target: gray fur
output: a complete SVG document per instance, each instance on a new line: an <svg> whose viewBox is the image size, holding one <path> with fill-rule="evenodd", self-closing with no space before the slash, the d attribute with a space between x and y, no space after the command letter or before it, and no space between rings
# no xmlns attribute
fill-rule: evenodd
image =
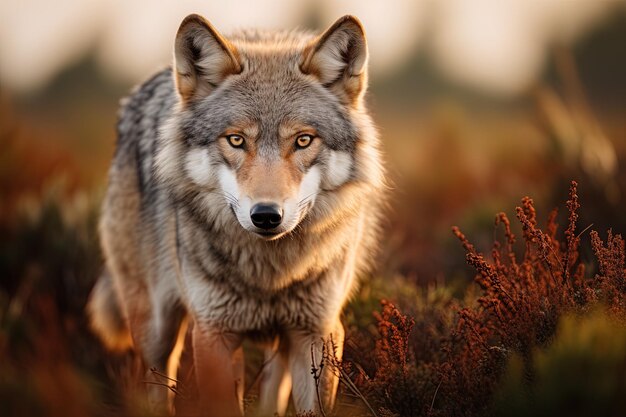
<svg viewBox="0 0 626 417"><path fill-rule="evenodd" d="M136 349L142 353L147 366L166 371L168 359L175 369L177 358L170 354L178 341L185 315L193 321L196 362L209 358L199 353L213 345L208 353L223 361L239 347L243 336L266 341L280 340L278 359L268 367L275 370L263 391L262 412L284 412L285 374L292 373L294 403L299 412L318 408L313 382L309 374L311 345L320 352L319 340L332 334L340 356L344 333L339 320L341 309L356 286L356 276L368 269L375 251L383 184L377 134L360 96L350 104L333 86L324 85L300 69L305 49L316 40L310 33L245 31L229 37L243 71L227 77L202 98L184 104L177 93L171 68L162 71L140 86L122 105L118 126L118 139L100 224L101 239L107 265ZM270 161L278 159L278 130L282 124L293 121L314 127L323 143L319 156L309 165L299 167L303 175L315 167L321 174L320 186L295 228L281 238L267 242L244 228L233 213L233 204L219 192L218 183L196 184L185 167L185 159L192 149L207 150L213 171L229 163L219 156L217 138L233 123L255 123L258 127L258 157ZM337 380L327 372L321 384L327 405L332 405ZM350 166L345 178L328 177L341 171L332 150L349 156ZM165 405L164 393L152 395L157 407ZM114 314L115 308L96 309L95 315ZM217 408L229 415L234 408ZM227 370L225 378L237 378ZM283 400L275 400L280 390Z"/></svg>
<svg viewBox="0 0 626 417"><path fill-rule="evenodd" d="M113 286L113 282L111 277L106 269L98 280L91 294L88 304L88 312L92 325L99 335L101 335L104 343L108 349L115 351L122 351L126 350L132 346L132 342L124 315L120 308L119 299Z"/></svg>

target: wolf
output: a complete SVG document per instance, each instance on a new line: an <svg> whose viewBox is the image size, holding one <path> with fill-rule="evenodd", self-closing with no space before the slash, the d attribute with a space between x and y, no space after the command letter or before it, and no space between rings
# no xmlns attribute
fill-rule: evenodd
<svg viewBox="0 0 626 417"><path fill-rule="evenodd" d="M291 395L296 412L319 412L333 407L338 383L337 371L326 365L316 379L311 374L312 361L319 362L330 350L341 361L344 337L340 316L344 305L357 286L357 277L372 267L385 200L385 177L377 131L366 107L368 49L363 25L353 16L342 17L320 35L301 31L242 30L224 38L205 18L194 14L183 19L174 41L174 64L142 84L122 103L117 129L118 138L99 224L105 267L92 292L87 308L92 326L110 349L135 349L148 367L174 379L189 323L202 410L212 416L234 416L243 414L243 340L249 337L265 346L266 361L260 387L259 414L284 415ZM167 389L150 384L148 396L155 409L172 413L172 398Z"/></svg>

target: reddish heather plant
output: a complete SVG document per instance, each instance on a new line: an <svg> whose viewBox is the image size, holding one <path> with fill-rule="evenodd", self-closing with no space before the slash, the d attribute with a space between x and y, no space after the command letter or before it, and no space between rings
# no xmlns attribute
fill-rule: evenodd
<svg viewBox="0 0 626 417"><path fill-rule="evenodd" d="M376 415L391 416L418 416L424 414L424 401L428 386L432 384L434 368L427 364L424 368L418 364L414 353L411 349L410 340L415 323L414 319L401 313L393 303L382 299L382 311L374 313L377 323L377 329L380 336L375 343L373 363L375 368L373 376L369 377L361 366L357 367L358 371L354 383L359 390L363 392L375 409ZM348 369L352 368L352 364L348 364Z"/></svg>
<svg viewBox="0 0 626 417"><path fill-rule="evenodd" d="M419 335L410 335L414 324L421 329L429 326L405 316L391 303L383 301L381 313L377 315L379 337L375 349L376 367L372 377L361 375L356 381L382 414L405 416L472 416L488 414L494 391L510 354L517 353L526 365L525 375L530 383L533 379L531 363L533 352L537 347L545 347L554 337L558 320L564 313L586 311L599 302L605 304L616 318L626 324L626 276L624 270L625 252L623 239L609 230L606 245L595 232L591 232L591 244L598 262L598 271L592 278L585 277L585 266L579 259L580 238L583 232L577 234L578 200L576 182L572 182L567 203L568 223L562 242L557 237L556 209L550 214L544 231L537 226L537 218L532 199L525 197L516 213L521 224L525 251L520 261L514 251L516 239L507 216L500 212L495 219L495 226L504 228L504 241L495 240L489 259L482 255L456 226L452 230L465 249L467 263L477 270L475 281L482 290L476 303L457 309L457 316L448 329L439 332L438 352L427 355L428 361L417 361L425 355L411 350L410 341Z"/></svg>
<svg viewBox="0 0 626 417"><path fill-rule="evenodd" d="M625 259L625 246L623 238L619 235L614 235L610 229L607 234L606 245L600 238L597 232L591 231L591 241L593 250L598 260L599 269L593 280L595 291L591 292L589 298L594 300L601 298L615 318L622 321L626 320L625 312L626 310L626 286Z"/></svg>

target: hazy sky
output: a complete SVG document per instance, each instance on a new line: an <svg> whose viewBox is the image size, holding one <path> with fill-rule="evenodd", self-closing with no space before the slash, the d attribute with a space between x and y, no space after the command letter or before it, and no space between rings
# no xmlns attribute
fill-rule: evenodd
<svg viewBox="0 0 626 417"><path fill-rule="evenodd" d="M626 0L327 0L320 1L266 0L224 1L174 0L158 2L149 0L0 0L0 84L14 91L26 91L40 88L67 65L92 51L110 76L136 83L155 70L169 63L174 34L183 16L193 12L204 14L223 34L238 27L292 28L301 24L314 12L327 26L343 14L350 13L359 17L365 25L369 41L373 76L387 75L418 49L432 58L439 69L452 80L495 94L515 94L530 85L544 65L548 46L558 42L571 42L602 21L619 7L625 8Z"/></svg>

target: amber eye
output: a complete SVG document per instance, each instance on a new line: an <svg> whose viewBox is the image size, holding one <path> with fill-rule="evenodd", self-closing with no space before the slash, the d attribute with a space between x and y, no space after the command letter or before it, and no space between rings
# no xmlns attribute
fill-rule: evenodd
<svg viewBox="0 0 626 417"><path fill-rule="evenodd" d="M313 136L306 134L305 135L301 135L297 137L296 142L296 147L299 149L303 149L309 146L313 140Z"/></svg>
<svg viewBox="0 0 626 417"><path fill-rule="evenodd" d="M236 148L242 148L244 143L244 139L242 136L238 135L227 135L226 138L231 146L235 147Z"/></svg>

